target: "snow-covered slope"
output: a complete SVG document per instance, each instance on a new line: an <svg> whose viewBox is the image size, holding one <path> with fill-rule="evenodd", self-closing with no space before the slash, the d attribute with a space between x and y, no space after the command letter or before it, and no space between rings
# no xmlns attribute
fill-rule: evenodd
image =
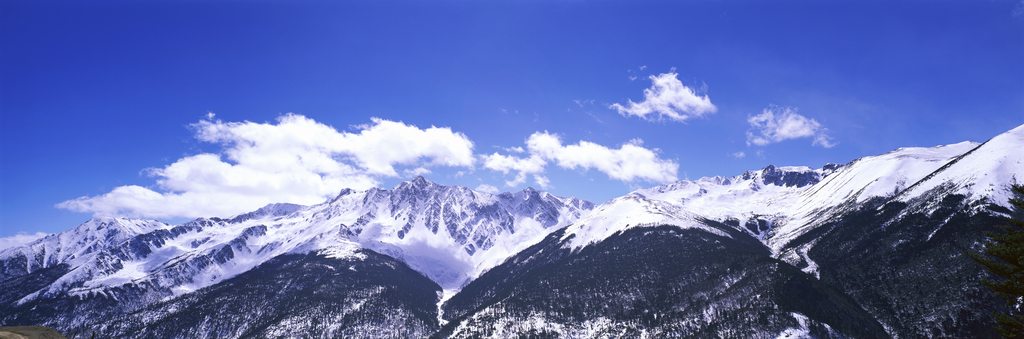
<svg viewBox="0 0 1024 339"><path fill-rule="evenodd" d="M793 239L809 231L822 222L859 206L873 199L888 199L893 197L961 155L977 147L980 143L972 142L963 142L955 144L931 147L915 147L901 148L882 155L860 158L840 167L817 183L802 190L787 204L778 208L780 217L779 227L772 230L766 242L773 250L778 251Z"/></svg>
<svg viewBox="0 0 1024 339"><path fill-rule="evenodd" d="M595 208L591 214L568 229L564 237L575 236L570 245L575 248L598 242L619 231L638 226L673 225L685 228L696 228L727 237L719 228L707 224L709 220L730 225L763 241L771 224L785 218L785 208L791 206L800 198L799 194L833 172L839 166L831 164L822 169L815 170L805 167L777 167L770 165L758 171L748 171L738 176L701 178L695 181L684 180L669 184L635 191L623 197L614 199Z"/></svg>
<svg viewBox="0 0 1024 339"><path fill-rule="evenodd" d="M375 189L361 192L345 191L330 203L303 211L298 215L307 215L308 222L314 225L327 225L338 228L344 238L374 250L401 259L448 290L456 289L489 268L501 263L506 258L538 241L552 230L568 225L588 213L593 207L592 203L574 198L563 198L529 188L519 192L495 195L473 191L464 187L439 185L420 178L400 184L390 191Z"/></svg>
<svg viewBox="0 0 1024 339"><path fill-rule="evenodd" d="M972 200L987 198L993 203L1005 206L1011 196L1006 184L1021 183L1024 179L1024 129L1023 125L995 137L958 157L899 194L898 199L902 201L908 201L942 185L950 185L950 193L966 195Z"/></svg>
<svg viewBox="0 0 1024 339"><path fill-rule="evenodd" d="M0 280L5 280L11 277L27 274L40 269L63 263L76 267L86 264L101 252L114 247L137 236L161 229L167 229L172 226L159 222L148 220L136 220L124 218L95 218L65 232L49 235L24 246L8 248L0 251Z"/></svg>
<svg viewBox="0 0 1024 339"><path fill-rule="evenodd" d="M6 249L0 255L0 278L6 279L64 263L72 270L47 287L21 301L65 292L71 295L106 295L109 290L126 286L138 287L159 298L187 293L228 279L282 254L316 252L332 257L358 256L356 249L368 248L401 260L449 290L455 290L482 272L544 237L552 230L568 225L589 212L594 204L574 198L563 198L529 188L519 192L495 195L473 191L464 187L438 185L419 177L389 190L373 189L362 191L344 190L335 199L309 207L290 204L272 204L258 210L230 218L202 218L175 226L153 221L124 219L96 218L70 230L38 240L25 246Z"/></svg>
<svg viewBox="0 0 1024 339"><path fill-rule="evenodd" d="M707 177L692 181L684 180L669 184L635 191L624 197L611 200L595 208L594 212L566 230L565 238L572 236L571 246L575 248L598 242L619 231L638 226L668 224L686 228L697 228L718 234L720 230L708 221L730 225L760 240L778 256L786 245L829 220L873 202L879 203L892 199L909 201L938 187L950 187L944 192L966 195L969 202L983 199L1004 206L1008 197L1008 185L1019 181L1024 171L1024 152L1019 151L1024 145L1024 125L996 137L985 143L965 142L942 146L901 148L882 155L861 158L844 165L828 164L821 168L768 166L758 171L749 171L735 177Z"/></svg>

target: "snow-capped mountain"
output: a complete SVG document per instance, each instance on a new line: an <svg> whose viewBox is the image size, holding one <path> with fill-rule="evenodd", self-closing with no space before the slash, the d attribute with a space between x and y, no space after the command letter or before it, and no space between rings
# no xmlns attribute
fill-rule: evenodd
<svg viewBox="0 0 1024 339"><path fill-rule="evenodd" d="M439 284L451 294L480 273L542 238L552 230L566 226L590 211L594 204L580 199L559 197L529 188L519 192L495 195L473 191L464 187L438 185L418 177L391 190L373 189L362 191L344 190L336 197L320 205L272 204L255 211L230 218L202 218L179 225L120 218L96 218L70 230L38 240L25 246L0 251L0 279L7 280L57 266L65 267L69 270L44 287L17 298L16 303L23 304L34 299L65 296L82 298L99 295L115 298L126 297L124 290L132 290L131 299L160 300L190 293L235 277L281 255L313 253L336 259L364 256L359 249L369 249L397 259Z"/></svg>
<svg viewBox="0 0 1024 339"><path fill-rule="evenodd" d="M345 190L326 203L309 207L292 204L274 204L230 218L202 218L177 226L151 221L116 218L96 218L68 231L46 237L26 246L0 251L1 278L19 275L65 262L76 268L76 275L62 278L63 286L82 281L83 286L69 289L72 294L95 292L99 289L144 281L181 292L187 292L217 283L247 270L277 255L296 252L329 251L333 253L366 247L398 258L447 288L455 289L476 275L542 238L551 229L566 226L590 211L594 204L574 198L563 198L529 188L519 192L495 195L473 191L465 187L437 185L420 176L391 190L373 189L362 191Z"/></svg>
<svg viewBox="0 0 1024 339"><path fill-rule="evenodd" d="M574 198L563 198L529 188L515 193L491 194L476 192L464 187L438 185L419 177L411 181L402 183L390 191L373 189L363 192L344 191L325 207L318 207L307 217L310 223L337 226L343 237L371 249L390 255L406 262L447 289L456 289L480 273L542 238L552 230L568 225L587 213L594 207L592 203Z"/></svg>
<svg viewBox="0 0 1024 339"><path fill-rule="evenodd" d="M181 225L120 218L96 218L70 230L0 253L0 325L41 324L72 331L91 329L112 337L187 338L352 337L618 337L975 337L992 335L990 313L1005 307L980 284L984 271L963 253L980 251L987 231L1009 214L1007 187L1024 175L1024 125L982 143L966 142L942 146L904 148L822 168L769 166L730 177L711 177L640 189L597 206L579 199L558 197L532 189L494 195L455 186L438 185L420 177L390 189L346 190L319 205L272 204L255 211L228 218L200 218Z"/></svg>
<svg viewBox="0 0 1024 339"><path fill-rule="evenodd" d="M570 227L566 236L574 235L571 246L576 248L599 241L616 232L639 225L668 224L686 228L699 228L714 232L719 232L707 227L704 220L711 220L735 226L762 241L777 254L794 239L813 230L815 226L873 200L897 199L905 203L942 186L945 194L959 194L968 197L967 203L983 200L1000 205L1007 205L1008 185L1024 178L1024 153L1014 150L1024 144L1024 126L1020 126L985 143L965 142L944 146L901 148L882 155L861 158L844 165L828 164L821 168L768 166L758 171L749 171L735 177L707 177L693 181L683 180L660 186L638 190L597 207L592 214Z"/></svg>
<svg viewBox="0 0 1024 339"><path fill-rule="evenodd" d="M612 335L664 337L987 337L995 335L989 314L1005 305L981 286L982 269L963 253L979 251L985 234L1006 215L1007 187L1024 176L1023 125L983 143L968 142L927 148L902 148L882 155L862 158L844 165L829 164L819 169L770 166L733 177L704 178L639 190L596 207L592 213L481 276L443 306L448 323L436 336L457 338L490 337L489 333L537 333L547 336L591 337Z"/></svg>

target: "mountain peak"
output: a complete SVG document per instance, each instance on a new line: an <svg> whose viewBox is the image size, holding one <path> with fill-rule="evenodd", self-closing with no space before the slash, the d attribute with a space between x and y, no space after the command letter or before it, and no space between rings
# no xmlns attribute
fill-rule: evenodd
<svg viewBox="0 0 1024 339"><path fill-rule="evenodd" d="M770 164L756 172L749 171L744 173L741 177L746 180L760 176L761 182L766 185L770 185L792 187L802 187L815 184L822 178L819 172L803 166L797 167L777 167Z"/></svg>
<svg viewBox="0 0 1024 339"><path fill-rule="evenodd" d="M404 188L408 189L410 188L417 189L421 189L436 185L440 185L426 179L421 175L416 177L411 180L399 183L394 189L400 189Z"/></svg>
<svg viewBox="0 0 1024 339"><path fill-rule="evenodd" d="M418 186L421 186L426 185L431 183L421 175L418 176L412 180L410 182Z"/></svg>
<svg viewBox="0 0 1024 339"><path fill-rule="evenodd" d="M288 203L271 203L254 211L238 215L228 220L228 222L235 223L253 219L258 219L268 217L277 217L289 215L307 206L289 203Z"/></svg>

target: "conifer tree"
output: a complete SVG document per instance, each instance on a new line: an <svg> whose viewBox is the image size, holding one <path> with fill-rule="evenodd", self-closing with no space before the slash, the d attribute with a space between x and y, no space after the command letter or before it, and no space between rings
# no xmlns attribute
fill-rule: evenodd
<svg viewBox="0 0 1024 339"><path fill-rule="evenodd" d="M989 239L984 252L988 256L975 253L967 253L970 257L982 264L987 270L1001 278L997 280L983 279L983 283L996 295L1004 299L1010 307L1010 311L1006 313L993 312L998 324L995 329L1005 338L1024 338L1024 291L1024 218L1020 218L1020 211L1024 210L1024 185L1012 185L1011 189L1014 195L1010 202L1017 217L1008 218L1010 225L997 225L1004 232L985 232Z"/></svg>

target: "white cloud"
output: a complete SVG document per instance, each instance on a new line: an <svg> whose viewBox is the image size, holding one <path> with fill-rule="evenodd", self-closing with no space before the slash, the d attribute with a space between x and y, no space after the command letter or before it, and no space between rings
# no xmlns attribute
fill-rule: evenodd
<svg viewBox="0 0 1024 339"><path fill-rule="evenodd" d="M481 184L475 188L475 191L487 193L492 194L496 194L500 193L499 189L494 186L489 185L485 184Z"/></svg>
<svg viewBox="0 0 1024 339"><path fill-rule="evenodd" d="M606 174L612 179L630 182L637 180L644 180L662 183L675 181L678 164L672 161L659 158L656 149L647 149L642 147L643 141L637 138L629 141L618 149L609 148L592 142L584 141L570 145L564 145L558 136L545 131L532 134L526 141L528 157L518 157L496 153L482 157L483 167L504 173L517 172L514 179L506 182L506 186L513 187L526 183L528 175L534 175L535 182L543 188L550 187L550 180L540 174L545 172L549 161L565 169L579 169L584 170L595 169Z"/></svg>
<svg viewBox="0 0 1024 339"><path fill-rule="evenodd" d="M677 181L678 164L669 160L660 159L656 153L657 149L652 150L641 147L642 140L634 139L617 149L613 149L587 141L581 141L577 144L563 146L559 136L546 132L536 132L527 139L527 149L532 154L555 162L561 167L567 169L596 169L606 174L613 179L624 181L633 181L639 179L662 183Z"/></svg>
<svg viewBox="0 0 1024 339"><path fill-rule="evenodd" d="M356 126L358 133L343 132L300 115L288 114L278 118L277 123L230 122L204 120L192 125L198 140L221 144L224 148L220 154L206 153L185 157L163 168L151 168L143 172L158 179L154 189L134 185L118 187L106 194L61 202L57 207L97 215L118 215L153 218L227 216L253 210L269 203L284 202L303 204L316 204L346 188L364 189L378 185L381 177L397 177L396 165L411 167L402 172L408 176L429 173L428 166L473 166L473 143L464 135L445 128L432 127L424 129L402 123L373 118L371 124Z"/></svg>
<svg viewBox="0 0 1024 339"><path fill-rule="evenodd" d="M738 152L730 154L730 156L735 158L738 159L743 158L746 156L745 152L741 151L739 152Z"/></svg>
<svg viewBox="0 0 1024 339"><path fill-rule="evenodd" d="M551 188L550 184L550 180L546 177L541 175L534 175L535 183L542 189L547 190Z"/></svg>
<svg viewBox="0 0 1024 339"><path fill-rule="evenodd" d="M34 234L27 234L20 232L17 234L12 236L0 238L0 250L12 247L26 245L34 241L49 235L48 233L38 232Z"/></svg>
<svg viewBox="0 0 1024 339"><path fill-rule="evenodd" d="M653 83L652 87L644 90L644 101L637 103L630 100L626 106L616 103L608 107L614 109L624 116L634 115L646 120L655 120L661 118L667 118L681 122L693 117L699 117L715 112L718 108L711 103L707 95L702 97L697 95L694 90L682 84L675 73L664 73L657 76L649 76Z"/></svg>
<svg viewBox="0 0 1024 339"><path fill-rule="evenodd" d="M816 135L811 145L819 145L825 148L829 148L833 147L837 144L831 140L834 139L824 133L830 131L827 129L823 129L820 133Z"/></svg>
<svg viewBox="0 0 1024 339"><path fill-rule="evenodd" d="M748 122L752 128L747 133L747 146L752 144L761 146L786 140L808 137L813 137L813 145L819 145L826 148L830 148L836 145L828 134L829 130L813 119L807 118L797 113L795 108L772 106L764 109L760 115L748 117Z"/></svg>
<svg viewBox="0 0 1024 339"><path fill-rule="evenodd" d="M507 174L510 171L516 171L528 174L544 172L546 161L535 155L526 158L522 158L511 156L502 155L495 153L483 156L483 166L489 169L502 172Z"/></svg>
<svg viewBox="0 0 1024 339"><path fill-rule="evenodd" d="M527 138L525 147L512 147L505 150L516 155L473 155L473 143L464 134L437 127L421 128L397 122L373 118L369 124L354 126L352 131L341 131L300 115L288 114L278 118L276 122L263 123L202 120L192 126L197 140L221 145L221 151L183 157L164 167L144 169L143 173L156 179L156 184L150 187L131 185L117 187L107 193L64 201L56 205L60 208L102 216L120 216L154 218L229 216L254 210L270 203L288 202L306 205L320 203L345 188L364 189L377 186L387 177L409 177L431 173L431 168L437 166L463 167L471 172L478 161L486 168L515 176L506 185L514 187L526 183L530 176L540 188L549 189L552 183L544 173L550 163L565 169L598 170L616 180L629 181L644 180L662 183L676 180L677 162L659 158L657 149L644 148L642 139L634 139L616 149L585 141L565 146L556 134L537 132ZM494 186L480 185L479 191L498 191ZM467 173L459 170L456 176Z"/></svg>
<svg viewBox="0 0 1024 339"><path fill-rule="evenodd" d="M418 168L402 170L405 177L414 177L428 174L432 173L431 171L425 168L421 167Z"/></svg>
<svg viewBox="0 0 1024 339"><path fill-rule="evenodd" d="M522 184L526 182L527 176L528 175L524 172L519 172L514 179L510 181L506 181L506 186L509 187L515 187Z"/></svg>

